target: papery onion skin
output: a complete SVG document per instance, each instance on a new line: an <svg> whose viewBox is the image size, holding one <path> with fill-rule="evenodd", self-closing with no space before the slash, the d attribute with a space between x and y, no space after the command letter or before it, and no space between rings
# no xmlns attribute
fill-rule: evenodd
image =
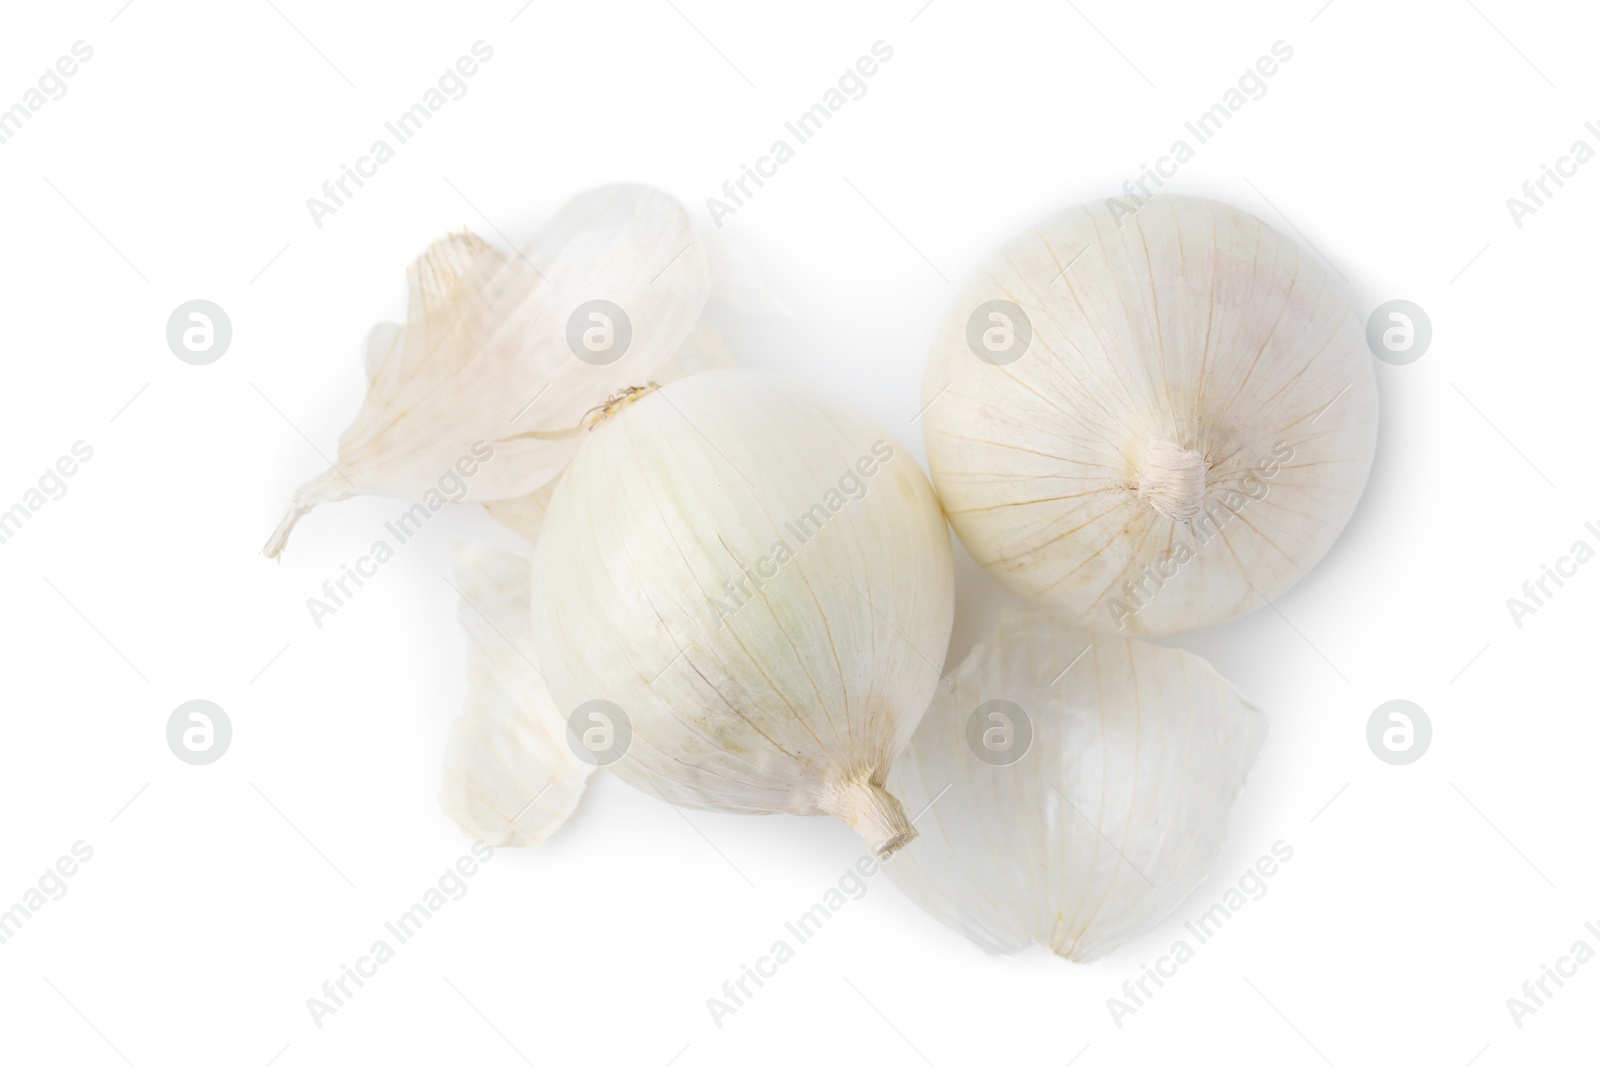
<svg viewBox="0 0 1600 1067"><path fill-rule="evenodd" d="M849 821L881 856L915 836L901 806L881 788L892 759L908 741L938 681L953 617L953 568L949 534L931 487L910 454L879 427L819 390L759 371L705 372L637 394L608 411L587 435L549 503L535 561L533 607L537 659L564 714L601 699L621 708L631 724L630 748L612 767L628 782L677 804L727 812L831 814Z"/></svg>
<svg viewBox="0 0 1600 1067"><path fill-rule="evenodd" d="M455 546L454 586L460 598L456 614L467 639L467 693L461 713L450 725L444 760L440 806L470 838L495 846L539 846L575 811L595 765L577 758L566 743L566 726L531 660L531 563L526 557L473 543Z"/></svg>
<svg viewBox="0 0 1600 1067"><path fill-rule="evenodd" d="M457 464L485 444L493 461L475 465L461 498L482 502L508 500L530 494L555 479L575 449L582 413L619 388L658 376L689 338L714 287L707 251L682 204L661 190L632 184L590 189L568 201L516 254L501 252L466 231L435 241L410 271L407 324L381 324L368 335L368 392L354 420L341 436L336 462L325 473L301 486L262 553L279 557L296 523L314 507L363 493L421 501L438 494L441 476L456 478ZM576 359L568 331L573 316L598 299L626 309L629 341L612 360Z"/></svg>
<svg viewBox="0 0 1600 1067"><path fill-rule="evenodd" d="M924 430L932 478L954 527L975 560L1021 597L1094 629L1127 635L1179 633L1226 621L1278 597L1327 553L1360 498L1374 456L1378 418L1377 384L1362 330L1336 280L1312 254L1250 215L1210 200L1162 195L1132 213L1095 203L1062 211L998 249L963 287L937 334L924 382Z"/></svg>
<svg viewBox="0 0 1600 1067"><path fill-rule="evenodd" d="M1075 962L1089 962L1156 926L1200 884L1223 844L1230 806L1267 737L1266 717L1204 661L1187 652L1078 629L1045 614L1016 612L1003 615L996 636L978 645L955 672L952 691L940 691L908 749L897 760L888 785L911 810L922 810L919 839L884 866L893 881L926 911L992 953L1014 953L1036 944Z"/></svg>

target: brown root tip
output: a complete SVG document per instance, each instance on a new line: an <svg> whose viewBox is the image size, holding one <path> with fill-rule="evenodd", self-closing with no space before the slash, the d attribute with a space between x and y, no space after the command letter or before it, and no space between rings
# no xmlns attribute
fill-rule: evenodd
<svg viewBox="0 0 1600 1067"><path fill-rule="evenodd" d="M833 813L852 827L868 844L879 859L885 859L916 838L917 832L907 818L899 801L877 784L851 783L840 793Z"/></svg>

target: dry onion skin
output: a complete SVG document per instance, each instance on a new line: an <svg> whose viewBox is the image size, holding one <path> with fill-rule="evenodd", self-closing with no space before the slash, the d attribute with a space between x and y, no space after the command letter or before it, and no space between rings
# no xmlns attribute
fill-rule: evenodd
<svg viewBox="0 0 1600 1067"><path fill-rule="evenodd" d="M986 570L1022 597L1091 629L1128 635L1179 633L1230 620L1279 596L1324 556L1349 518L1365 485L1375 448L1379 404L1374 372L1355 313L1332 276L1302 248L1252 216L1216 201L1157 195L1135 213L1091 203L1056 214L1003 246L963 285L934 341L924 385L924 429L931 476L963 545Z"/></svg>
<svg viewBox="0 0 1600 1067"><path fill-rule="evenodd" d="M889 778L889 786L918 817L919 839L884 866L893 881L927 912L992 953L1014 953L1036 944L1074 962L1089 962L1158 925L1201 883L1223 844L1231 805L1267 736L1266 718L1203 660L1187 652L1086 631L1039 612L1004 614L993 638L977 646L955 672L953 690L940 692Z"/></svg>
<svg viewBox="0 0 1600 1067"><path fill-rule="evenodd" d="M702 318L694 327L679 348L654 377L655 384L663 385L687 376L711 370L732 369L737 365L716 328ZM553 479L530 493L508 499L484 501L484 507L494 518L532 543L536 543L540 527L557 483ZM755 311L760 314L773 314L766 311ZM593 414L593 408L584 414Z"/></svg>
<svg viewBox="0 0 1600 1067"><path fill-rule="evenodd" d="M328 471L299 487L263 553L279 556L297 522L314 507L362 493L442 504L440 478L455 482L470 468L458 498L482 502L516 500L552 483L577 447L584 414L621 388L672 376L674 359L696 366L731 364L701 312L716 288L711 254L680 202L661 191L636 184L591 188L566 203L518 253L502 252L465 230L434 242L408 273L408 322L375 326L367 340L367 395L352 424L341 434L337 457ZM595 310L609 315L610 345L601 355L584 350L579 343Z"/></svg>
<svg viewBox="0 0 1600 1067"><path fill-rule="evenodd" d="M462 712L449 727L439 804L469 837L497 847L541 845L576 809L595 764L577 758L567 745L565 724L531 658L531 561L523 555L474 544L456 545L454 586L460 597L457 615L467 641L467 693Z"/></svg>
<svg viewBox="0 0 1600 1067"><path fill-rule="evenodd" d="M675 804L726 812L834 815L851 825L881 857L916 835L900 803L882 787L893 759L908 742L938 682L955 610L951 540L932 488L913 458L882 429L820 390L762 371L726 370L701 373L617 399L586 434L544 512L533 569L533 644L551 693L570 730L626 782Z"/></svg>

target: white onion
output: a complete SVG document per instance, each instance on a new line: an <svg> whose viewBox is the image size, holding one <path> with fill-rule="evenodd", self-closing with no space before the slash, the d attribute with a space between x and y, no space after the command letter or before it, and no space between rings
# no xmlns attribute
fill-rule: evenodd
<svg viewBox="0 0 1600 1067"><path fill-rule="evenodd" d="M1158 195L1131 217L1094 203L1056 214L1000 248L961 289L937 335L924 383L925 435L934 484L957 532L975 559L1017 594L1093 629L1128 634L1170 634L1226 621L1281 595L1326 553L1355 508L1373 458L1378 417L1376 381L1361 329L1338 283L1309 254L1252 216L1208 200Z"/></svg>
<svg viewBox="0 0 1600 1067"><path fill-rule="evenodd" d="M853 825L880 855L892 852L915 834L897 801L882 789L891 761L909 739L936 685L953 618L953 574L949 535L930 486L915 461L880 428L817 390L763 372L728 370L698 374L623 398L585 436L544 513L534 568L533 622L538 659L560 712L590 722L605 747L630 730L627 751L610 764L623 779L677 804L730 812L834 815Z"/></svg>

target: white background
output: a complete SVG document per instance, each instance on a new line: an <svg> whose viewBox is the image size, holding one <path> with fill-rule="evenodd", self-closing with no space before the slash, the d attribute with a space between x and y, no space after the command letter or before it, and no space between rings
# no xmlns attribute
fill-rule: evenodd
<svg viewBox="0 0 1600 1067"><path fill-rule="evenodd" d="M1588 965L1519 1029L1504 1002L1600 920L1595 828L1597 561L1518 629L1504 602L1597 522L1594 305L1600 161L1588 165L1519 229L1504 202L1600 118L1594 15L1577 5L1356 0L1219 4L737 3L340 5L105 0L12 10L0 46L0 107L12 103L78 39L95 55L0 153L5 324L0 507L9 507L80 438L95 455L0 553L5 669L0 908L16 902L79 839L94 856L0 953L0 1059L7 1063L292 1065L349 1063L910 1064L1534 1064L1593 1059L1600 961ZM720 1030L704 1005L862 854L860 840L834 820L682 813L600 774L571 823L539 852L505 851L320 1030L304 1005L469 847L435 805L443 738L464 694L463 649L447 575L453 538L512 541L475 507L435 520L319 631L304 600L364 550L401 505L372 497L322 508L301 524L281 566L257 555L293 487L319 471L360 400L365 331L403 313L403 268L433 237L466 224L496 243L521 240L571 194L604 181L641 180L671 191L710 229L704 203L880 39L895 56L721 231L750 250L793 315L722 323L739 360L831 386L922 454L916 415L925 350L954 288L990 249L1047 212L1119 191L1280 39L1295 55L1168 188L1235 203L1306 243L1344 276L1358 317L1393 297L1417 301L1433 318L1433 347L1412 366L1378 366L1384 421L1375 471L1357 514L1326 561L1271 609L1171 642L1203 654L1268 712L1273 731L1210 879L1164 926L1089 967L1044 955L993 959L923 914L881 876ZM304 203L480 38L495 55L420 135L319 230ZM1137 1014L1114 1025L1106 1003L1278 839L1295 858ZM233 347L210 367L180 364L164 343L167 315L192 298L215 300L232 317ZM1410 767L1381 764L1364 742L1368 714L1393 697L1417 701L1434 722L1432 749ZM181 764L164 743L168 714L194 697L216 701L232 716L232 749L207 768ZM1009 599L958 553L958 658Z"/></svg>

